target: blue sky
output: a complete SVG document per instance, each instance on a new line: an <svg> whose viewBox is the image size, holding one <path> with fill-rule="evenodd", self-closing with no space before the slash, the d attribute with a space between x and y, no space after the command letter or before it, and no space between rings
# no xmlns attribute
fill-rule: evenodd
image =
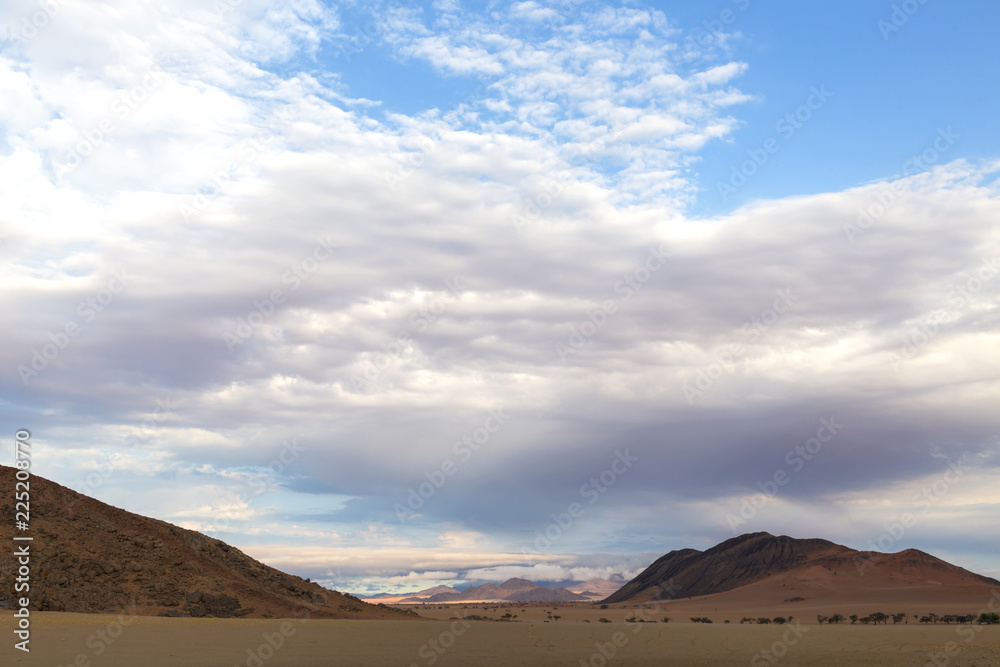
<svg viewBox="0 0 1000 667"><path fill-rule="evenodd" d="M274 566L359 594L521 576L545 582L629 577L672 548L706 548L738 533L762 530L892 551L913 547L997 577L998 453L998 172L996 3L922 4L846 2L824 6L739 0L709 5L631 2L385 3L254 0L213 5L174 0L156 9L112 0L41 10L21 0L0 8L0 237L0 263L9 322L3 333L0 415L11 430L28 427L36 440L35 472L106 502L221 537ZM900 538L884 534L906 512L919 518Z"/></svg>
<svg viewBox="0 0 1000 667"><path fill-rule="evenodd" d="M724 140L705 145L692 169L703 192L689 209L696 216L726 213L748 201L844 189L900 174L904 161L923 152L941 129L951 127L957 134L975 137L975 141L960 141L949 149L947 159L981 159L997 154L1000 135L991 131L994 110L1000 103L1000 90L994 84L1000 51L990 27L1000 18L996 3L976 2L953 6L930 1L909 15L899 3L844 2L822 5L738 0L709 4L651 2L624 6L661 10L672 27L704 51L703 63L736 59L749 66L734 84L755 99L738 108L740 127ZM480 80L473 76L447 75L415 58L402 57L382 43L378 9L366 6L343 9L347 37L324 46L314 66L338 73L351 94L379 101L381 110L410 114L451 108L473 94ZM734 194L722 197L717 186L769 138L781 139L779 154ZM776 124L807 101L811 87L825 86L834 96L789 138L776 129ZM429 21L435 11L431 3L404 3ZM531 32L540 39L549 39L553 31L547 26ZM486 2L461 5L472 11L488 11ZM719 34L727 35L724 48L711 48Z"/></svg>

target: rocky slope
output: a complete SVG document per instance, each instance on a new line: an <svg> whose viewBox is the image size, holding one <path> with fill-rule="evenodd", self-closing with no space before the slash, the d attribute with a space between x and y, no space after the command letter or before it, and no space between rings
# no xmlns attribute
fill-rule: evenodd
<svg viewBox="0 0 1000 667"><path fill-rule="evenodd" d="M662 557L603 602L611 603L640 600L683 599L726 592L787 573L815 570L842 574L837 587L854 587L860 592L875 582L900 588L929 582L954 586L999 585L996 580L973 573L914 549L892 554L858 551L821 539L795 539L761 532L735 537L703 552L692 549L673 551Z"/></svg>
<svg viewBox="0 0 1000 667"><path fill-rule="evenodd" d="M367 604L357 598L326 589L313 582L270 568L222 541L168 523L134 514L98 501L43 478L32 476L30 482L31 504L30 531L18 535L32 535L30 597L32 610L96 613L130 611L141 615L239 617L405 618L409 615L387 607ZM13 468L0 465L0 539L7 547L0 551L0 609L14 607L15 561L11 547L15 521Z"/></svg>

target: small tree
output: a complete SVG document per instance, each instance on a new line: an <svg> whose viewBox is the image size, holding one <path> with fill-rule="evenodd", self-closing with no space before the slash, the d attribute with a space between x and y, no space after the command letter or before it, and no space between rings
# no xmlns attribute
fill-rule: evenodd
<svg viewBox="0 0 1000 667"><path fill-rule="evenodd" d="M979 616L978 621L981 624L1000 624L1000 614L992 612L984 612Z"/></svg>

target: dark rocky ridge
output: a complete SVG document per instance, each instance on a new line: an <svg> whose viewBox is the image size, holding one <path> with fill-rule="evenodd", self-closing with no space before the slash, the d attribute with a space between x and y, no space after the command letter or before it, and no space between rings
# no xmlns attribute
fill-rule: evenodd
<svg viewBox="0 0 1000 667"><path fill-rule="evenodd" d="M921 567L946 572L967 582L994 585L1000 584L997 580L970 572L915 549L910 549L892 554L859 551L821 539L799 539L760 532L735 537L703 552L692 549L673 551L658 559L645 570L603 602L610 603L622 602L638 598L651 600L680 599L721 593L754 583L775 575L810 566L856 571L860 568L893 568L900 569Z"/></svg>

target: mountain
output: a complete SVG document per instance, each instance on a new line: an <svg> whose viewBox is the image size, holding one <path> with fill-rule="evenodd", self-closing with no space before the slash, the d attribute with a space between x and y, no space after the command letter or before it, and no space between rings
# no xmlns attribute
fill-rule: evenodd
<svg viewBox="0 0 1000 667"><path fill-rule="evenodd" d="M15 469L0 465L0 538L7 547L0 550L0 609L15 607L15 547L29 544L31 610L94 613L130 610L139 615L241 617L385 618L404 619L408 614L382 606L370 605L353 596L326 589L313 582L264 565L226 543L203 534L115 508L38 476L30 477L30 530L19 534L34 537L31 542L14 542L15 506Z"/></svg>
<svg viewBox="0 0 1000 667"><path fill-rule="evenodd" d="M427 597L441 593L458 592L456 588L444 585L440 585L431 588L425 589L412 595L417 596Z"/></svg>
<svg viewBox="0 0 1000 667"><path fill-rule="evenodd" d="M604 598L618 591L623 586L622 582L594 578L583 582L569 585L565 587L571 591L592 598Z"/></svg>
<svg viewBox="0 0 1000 667"><path fill-rule="evenodd" d="M692 549L673 551L660 558L619 590L605 599L606 603L690 598L717 594L754 585L764 590L768 581L780 581L782 588L800 586L800 593L819 595L834 590L844 595L854 590L860 598L877 588L883 596L892 596L891 591L911 591L922 586L981 587L997 586L1000 582L968 571L914 549L892 554L858 551L821 539L799 539L760 532L732 538L704 552Z"/></svg>
<svg viewBox="0 0 1000 667"><path fill-rule="evenodd" d="M504 600L518 602L561 602L590 600L589 596L581 595L564 588L548 588L524 579L512 578L500 584L489 583L459 591L451 587L441 586L400 598L399 603L434 603L496 601Z"/></svg>

